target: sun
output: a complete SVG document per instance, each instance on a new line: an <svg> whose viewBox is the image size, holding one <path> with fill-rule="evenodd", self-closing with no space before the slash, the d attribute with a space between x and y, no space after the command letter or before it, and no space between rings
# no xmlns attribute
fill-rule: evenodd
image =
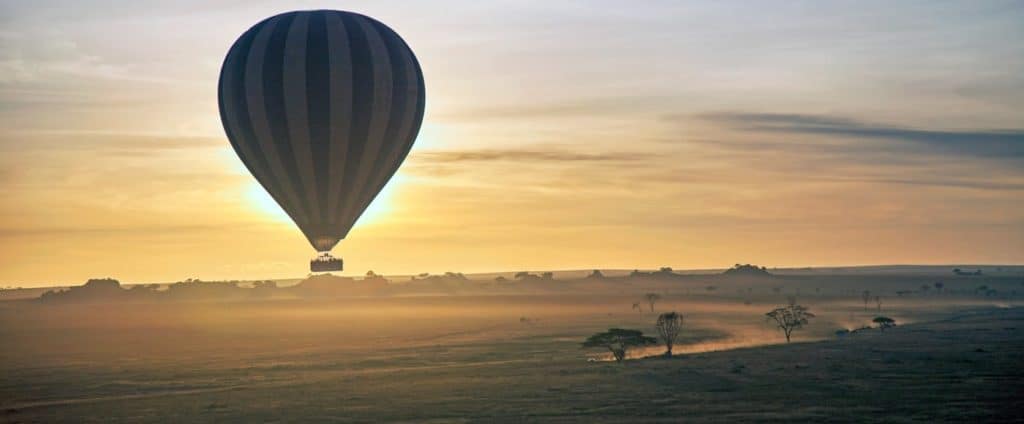
<svg viewBox="0 0 1024 424"><path fill-rule="evenodd" d="M384 221L393 209L395 194L403 179L400 175L396 175L389 181L361 215L353 228L374 225ZM263 187L254 181L248 184L245 189L245 196L250 206L262 216L269 218L275 222L292 223L292 219L288 215Z"/></svg>
<svg viewBox="0 0 1024 424"><path fill-rule="evenodd" d="M253 180L248 185L245 190L245 196L251 206L263 216L271 219L276 222L292 223L292 219L288 215L266 191L263 187Z"/></svg>
<svg viewBox="0 0 1024 424"><path fill-rule="evenodd" d="M353 228L374 225L384 222L393 210L395 196L397 191L397 188L403 184L404 180L403 176L395 174L382 189L359 218Z"/></svg>

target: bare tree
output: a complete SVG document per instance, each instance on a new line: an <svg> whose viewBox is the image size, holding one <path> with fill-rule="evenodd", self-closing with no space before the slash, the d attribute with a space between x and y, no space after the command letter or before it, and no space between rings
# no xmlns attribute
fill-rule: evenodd
<svg viewBox="0 0 1024 424"><path fill-rule="evenodd" d="M814 314L810 313L806 307L794 304L791 304L785 307L779 307L765 315L775 321L779 329L783 331L785 335L787 343L790 342L791 333L795 330L800 328L804 325L808 324L810 318L815 318Z"/></svg>
<svg viewBox="0 0 1024 424"><path fill-rule="evenodd" d="M866 290L864 290L862 294L862 298L864 303L864 310L867 310L867 304L871 297L870 291Z"/></svg>
<svg viewBox="0 0 1024 424"><path fill-rule="evenodd" d="M650 311L653 312L654 310L654 306L657 301L661 299L660 295L656 293L648 293L644 295L649 305Z"/></svg>
<svg viewBox="0 0 1024 424"><path fill-rule="evenodd" d="M616 361L621 362L625 359L627 353L630 348L647 346L658 344L655 338L643 335L642 331L616 328L612 328L605 332L592 335L582 344L582 348L606 348L612 353Z"/></svg>
<svg viewBox="0 0 1024 424"><path fill-rule="evenodd" d="M875 296L875 300L877 307L877 311L881 312L882 302L880 296Z"/></svg>
<svg viewBox="0 0 1024 424"><path fill-rule="evenodd" d="M656 322L656 327L659 334L666 346L666 351L665 356L672 357L672 351L675 341L680 333L683 322L683 316L675 311L672 312L662 313L658 318Z"/></svg>

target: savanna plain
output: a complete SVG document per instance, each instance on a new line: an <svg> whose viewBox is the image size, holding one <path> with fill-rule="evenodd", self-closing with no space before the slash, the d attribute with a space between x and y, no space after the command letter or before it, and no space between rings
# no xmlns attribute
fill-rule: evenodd
<svg viewBox="0 0 1024 424"><path fill-rule="evenodd" d="M299 282L188 283L188 287L228 287L209 295L175 296L170 286L145 286L146 295L128 296L133 286L105 287L117 296L63 296L7 290L0 297L0 422L595 422L803 421L808 422L1008 422L1024 420L1024 267L984 268L984 274L952 273L949 267L900 267L772 270L766 275L661 272L557 272L552 275L505 275L389 277L390 282L347 279L322 276ZM616 362L606 350L581 347L590 335L613 328L637 329L652 337L659 314L674 311L683 314L683 327L670 358L662 344L629 350L626 361ZM815 314L789 342L765 313L793 302ZM896 326L882 330L872 321L880 315L894 319Z"/></svg>

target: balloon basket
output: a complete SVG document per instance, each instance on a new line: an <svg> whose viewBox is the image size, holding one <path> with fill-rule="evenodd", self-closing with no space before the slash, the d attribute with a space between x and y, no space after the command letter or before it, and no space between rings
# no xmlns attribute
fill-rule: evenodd
<svg viewBox="0 0 1024 424"><path fill-rule="evenodd" d="M336 258L325 252L310 261L310 268L312 272L318 272L343 271L343 260L340 258Z"/></svg>

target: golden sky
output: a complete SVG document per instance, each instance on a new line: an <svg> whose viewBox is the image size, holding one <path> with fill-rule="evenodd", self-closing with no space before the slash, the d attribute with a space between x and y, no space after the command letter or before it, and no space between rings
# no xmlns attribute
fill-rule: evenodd
<svg viewBox="0 0 1024 424"><path fill-rule="evenodd" d="M217 111L216 85L221 59L236 37L261 18L291 9L342 8L374 16L399 31L420 58L428 91L427 113L417 145L396 176L336 251L352 275L371 269L382 274L591 268L722 267L741 261L773 266L921 263L1024 263L1024 41L1024 8L1013 2L790 3L784 6L755 2L651 2L629 9L603 2L300 2L284 8L277 2L169 2L156 6L124 2L35 1L0 3L0 287L76 283L109 275L127 282L298 277L305 275L314 250L241 165L222 132Z"/></svg>

